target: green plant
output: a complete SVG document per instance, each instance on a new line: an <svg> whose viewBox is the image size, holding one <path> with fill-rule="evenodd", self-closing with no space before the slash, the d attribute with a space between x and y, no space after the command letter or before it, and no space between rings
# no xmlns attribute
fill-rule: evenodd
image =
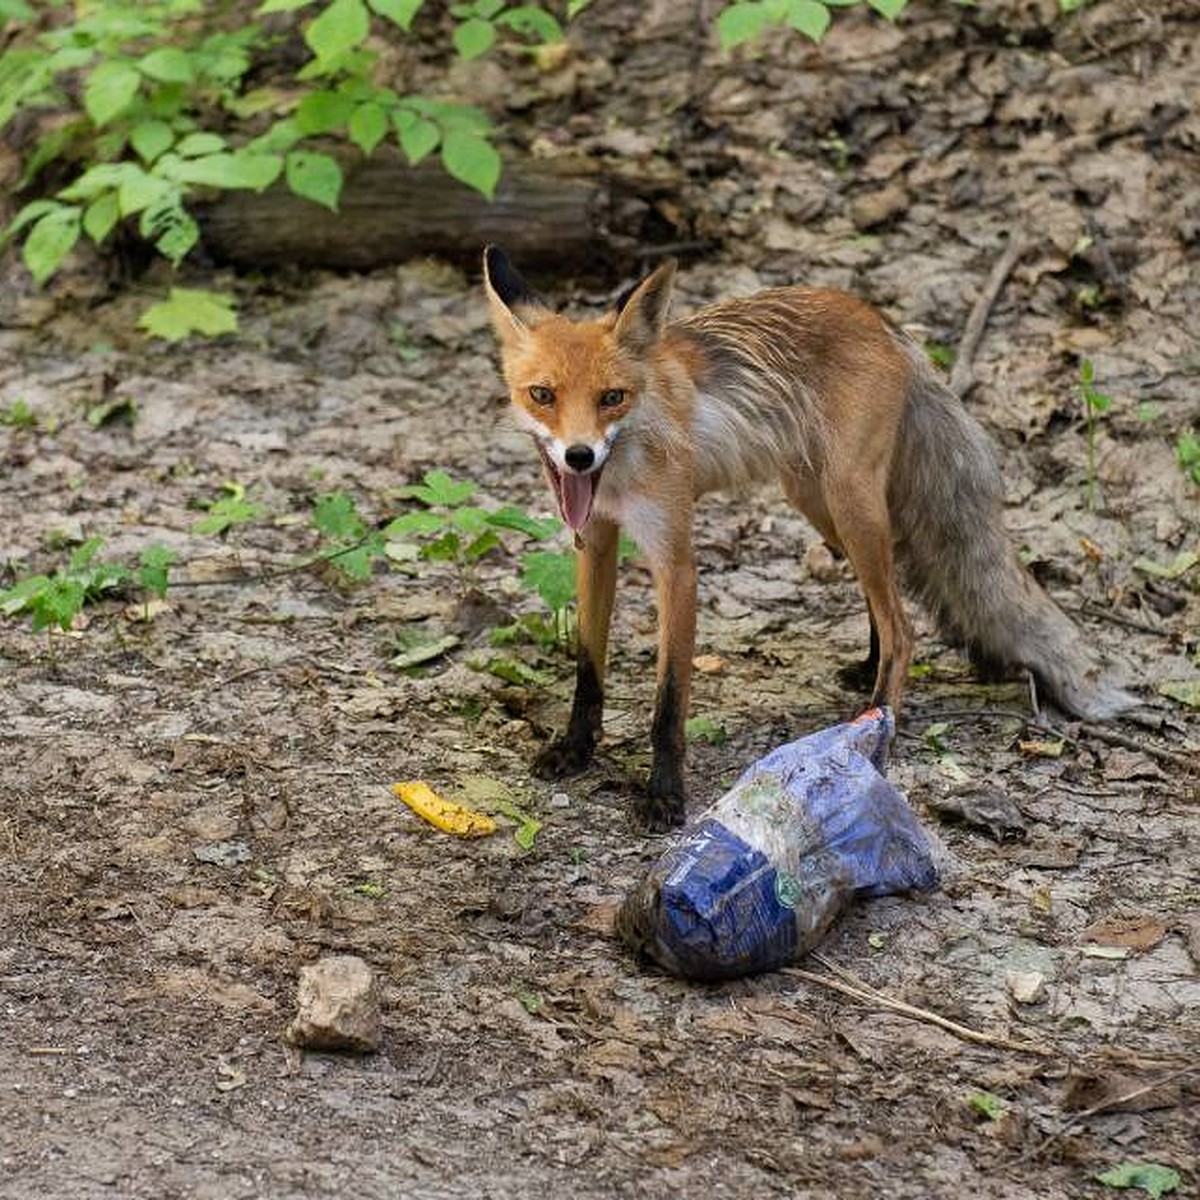
<svg viewBox="0 0 1200 1200"><path fill-rule="evenodd" d="M1179 433L1175 446L1177 462L1185 477L1200 487L1200 439L1191 429Z"/></svg>
<svg viewBox="0 0 1200 1200"><path fill-rule="evenodd" d="M490 120L472 106L414 93L405 95L378 83L379 44L399 34L410 36L424 0L264 0L248 24L231 17L229 5L206 6L198 0L99 0L62 12L6 0L0 14L8 22L9 42L0 57L0 133L20 114L51 108L59 114L26 156L17 190L28 188L52 162L69 177L53 196L35 199L18 212L3 236L23 239L23 259L38 282L48 279L83 235L101 244L124 222L176 265L191 251L200 234L188 205L205 190L263 190L281 179L297 195L336 211L343 182L342 164L312 139L349 143L366 156L391 137L413 165L436 152L448 173L491 198L501 172ZM502 33L534 44L562 37L558 19L536 5L475 0L452 6L453 43L462 57L482 55ZM260 19L300 9L308 59L281 88L253 87L256 70L279 39Z"/></svg>
<svg viewBox="0 0 1200 1200"><path fill-rule="evenodd" d="M157 303L144 311L137 323L151 335L171 341L178 341L195 332L207 337L236 331L239 325L232 296L205 290L176 288L172 287L167 300Z"/></svg>
<svg viewBox="0 0 1200 1200"><path fill-rule="evenodd" d="M32 429L36 427L37 421L36 416L26 401L22 398L16 398L8 406L0 410L0 425L7 425L15 428Z"/></svg>
<svg viewBox="0 0 1200 1200"><path fill-rule="evenodd" d="M142 552L139 567L132 569L116 563L99 561L96 556L103 543L101 537L92 537L77 547L71 554L67 564L50 575L28 575L0 594L0 614L11 616L23 613L30 617L34 631L58 627L66 631L86 604L97 601L120 588L132 583L159 597L165 596L168 585L168 568L174 560L174 553L162 545L154 545Z"/></svg>
<svg viewBox="0 0 1200 1200"><path fill-rule="evenodd" d="M233 527L251 522L261 516L265 510L261 505L246 499L246 487L235 481L227 481L221 484L222 495L209 501L201 502L199 506L206 509L206 516L195 522L192 527L193 532L206 535L221 534Z"/></svg>
<svg viewBox="0 0 1200 1200"><path fill-rule="evenodd" d="M1095 367L1090 359L1083 359L1080 365L1079 376L1079 392L1083 405L1087 444L1087 507L1094 512L1096 505L1096 441L1098 420L1110 411L1112 403L1111 397L1095 388Z"/></svg>
<svg viewBox="0 0 1200 1200"><path fill-rule="evenodd" d="M722 48L727 49L752 40L771 28L792 29L805 35L815 42L822 40L831 23L831 8L857 6L862 0L738 0L722 10L717 19L717 31ZM874 10L889 20L894 20L907 6L908 0L864 0Z"/></svg>

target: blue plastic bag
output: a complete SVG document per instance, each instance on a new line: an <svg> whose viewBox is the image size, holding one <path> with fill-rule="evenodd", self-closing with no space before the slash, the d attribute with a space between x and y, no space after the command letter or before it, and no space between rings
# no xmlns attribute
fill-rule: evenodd
<svg viewBox="0 0 1200 1200"><path fill-rule="evenodd" d="M676 975L705 980L734 977L773 969L798 959L820 941L838 914L852 898L935 889L939 880L929 843L906 800L882 775L894 723L890 710L876 707L849 723L831 727L776 749L753 764L718 802L683 830L676 845L661 858L626 899L617 918L618 930L630 945Z"/></svg>

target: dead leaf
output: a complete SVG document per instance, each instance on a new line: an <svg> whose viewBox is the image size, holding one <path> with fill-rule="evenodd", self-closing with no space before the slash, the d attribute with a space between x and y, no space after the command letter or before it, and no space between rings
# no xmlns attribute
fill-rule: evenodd
<svg viewBox="0 0 1200 1200"><path fill-rule="evenodd" d="M694 668L702 674L718 674L726 668L726 660L716 654L702 654L694 657L693 662Z"/></svg>
<svg viewBox="0 0 1200 1200"><path fill-rule="evenodd" d="M1135 1096L1130 1096L1151 1081L1124 1073L1099 1071L1080 1074L1069 1079L1062 1103L1066 1111L1078 1111L1100 1108L1109 1111L1141 1112L1174 1107L1180 1104L1182 1096L1181 1085L1178 1081L1167 1081Z"/></svg>
<svg viewBox="0 0 1200 1200"><path fill-rule="evenodd" d="M1087 927L1080 936L1082 941L1106 946L1123 947L1139 952L1143 952L1159 944L1166 935L1168 926L1153 916L1143 915L1130 917L1108 917Z"/></svg>
<svg viewBox="0 0 1200 1200"><path fill-rule="evenodd" d="M1107 781L1123 781L1148 778L1153 779L1165 779L1169 777L1156 762L1144 753L1116 748L1111 750L1105 755L1103 767L1103 778Z"/></svg>

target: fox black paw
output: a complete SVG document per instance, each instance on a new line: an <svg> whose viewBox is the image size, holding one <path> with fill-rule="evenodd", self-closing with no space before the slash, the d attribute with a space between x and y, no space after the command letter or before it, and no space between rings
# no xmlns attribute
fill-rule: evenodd
<svg viewBox="0 0 1200 1200"><path fill-rule="evenodd" d="M636 796L634 803L634 816L639 824L652 832L666 832L685 823L685 794L682 784L659 785L652 781L648 792Z"/></svg>
<svg viewBox="0 0 1200 1200"><path fill-rule="evenodd" d="M540 779L557 779L576 775L584 771L593 759L594 743L565 736L554 741L540 752L536 757L533 764L533 771Z"/></svg>
<svg viewBox="0 0 1200 1200"><path fill-rule="evenodd" d="M842 686L857 692L869 692L873 689L877 676L878 662L869 658L843 667L837 670L837 677Z"/></svg>

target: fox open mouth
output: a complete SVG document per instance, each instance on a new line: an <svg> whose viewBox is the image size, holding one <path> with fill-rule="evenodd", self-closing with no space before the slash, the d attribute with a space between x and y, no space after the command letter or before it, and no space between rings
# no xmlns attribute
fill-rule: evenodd
<svg viewBox="0 0 1200 1200"><path fill-rule="evenodd" d="M560 471L540 441L537 445L553 487L560 512L565 522L572 531L578 533L586 526L590 518L603 466L598 467L587 474Z"/></svg>

